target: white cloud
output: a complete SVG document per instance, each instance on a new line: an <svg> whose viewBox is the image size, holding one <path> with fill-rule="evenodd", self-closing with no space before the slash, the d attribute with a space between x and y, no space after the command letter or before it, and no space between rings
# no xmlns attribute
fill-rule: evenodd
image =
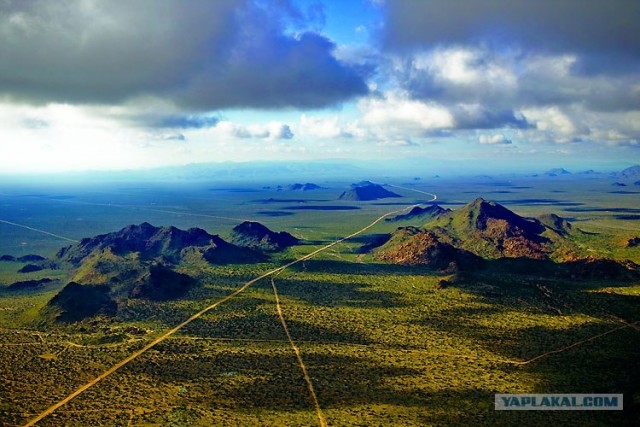
<svg viewBox="0 0 640 427"><path fill-rule="evenodd" d="M548 55L536 54L538 55L528 55L522 63L522 75L536 76L538 78L552 79L567 78L571 77L571 69L576 63L578 59L576 55L572 54Z"/></svg>
<svg viewBox="0 0 640 427"><path fill-rule="evenodd" d="M522 113L530 123L534 124L538 130L551 133L560 136L564 138L577 135L578 131L577 127L570 117L554 105L553 107L539 108L531 108L522 110Z"/></svg>
<svg viewBox="0 0 640 427"><path fill-rule="evenodd" d="M512 141L506 137L502 134L497 134L493 135L480 135L478 139L480 144L501 145L507 145L512 144Z"/></svg>
<svg viewBox="0 0 640 427"><path fill-rule="evenodd" d="M500 55L495 55L491 52L477 47L450 46L448 47L439 47L432 50L418 52L407 62L402 66L410 68L404 70L405 78L416 81L427 79L431 80L433 84L449 91L459 88L460 89L479 88L489 92L502 91L511 91L516 89L518 85L518 77L513 65L511 52Z"/></svg>
<svg viewBox="0 0 640 427"><path fill-rule="evenodd" d="M144 155L143 145L137 143L148 137L146 131L130 128L123 128L119 122L91 114L87 109L69 105L53 104L41 107L33 107L2 104L0 108L0 170L5 172L22 171L38 172L43 171L76 170L115 168L133 168L148 165L148 156ZM32 126L32 120L46 124L46 126Z"/></svg>
<svg viewBox="0 0 640 427"><path fill-rule="evenodd" d="M375 131L389 132L393 133L418 134L435 129L449 128L454 126L454 119L451 113L445 108L439 105L410 99L394 93L388 93L384 98L365 98L358 103L362 113L361 124Z"/></svg>
<svg viewBox="0 0 640 427"><path fill-rule="evenodd" d="M273 122L268 125L269 138L274 139L285 140L292 139L294 135L289 125L283 123L277 122Z"/></svg>
<svg viewBox="0 0 640 427"><path fill-rule="evenodd" d="M212 134L221 135L228 138L251 139L277 140L280 139L292 139L294 135L289 125L281 122L275 121L264 124L257 124L243 125L228 121L220 121L213 130Z"/></svg>
<svg viewBox="0 0 640 427"><path fill-rule="evenodd" d="M301 135L312 139L372 141L383 146L400 145L408 146L415 145L411 140L423 138L429 133L437 130L450 128L454 126L454 118L448 110L440 105L409 99L401 93L387 92L383 96L363 98L358 103L358 114L350 120L341 119L338 115L326 116L319 116L301 115L299 123L299 131Z"/></svg>
<svg viewBox="0 0 640 427"><path fill-rule="evenodd" d="M306 114L302 114L299 121L300 132L308 136L319 138L345 138L352 137L354 129L348 130L349 127L353 128L353 124L345 123L336 115L327 117L321 116L310 116Z"/></svg>
<svg viewBox="0 0 640 427"><path fill-rule="evenodd" d="M264 158L264 152L276 152L290 153L301 152L286 147L294 134L289 125L280 121L243 125L227 121L219 122L215 127L199 127L179 129L165 128L146 128L130 118L131 111L124 107L91 107L55 104L38 107L0 103L0 172L47 172L81 170L102 170L129 169L210 161L239 160ZM264 141L259 147L248 142L247 138Z"/></svg>
<svg viewBox="0 0 640 427"><path fill-rule="evenodd" d="M392 140L382 141L376 144L379 147L410 147L419 145L415 143L409 139L395 139L397 140Z"/></svg>
<svg viewBox="0 0 640 427"><path fill-rule="evenodd" d="M558 112L578 108L596 113L640 111L640 102L638 80L640 73L631 68L617 75L589 74L580 70L580 55L573 53L532 53L514 48L497 50L484 46L440 45L434 48L415 51L404 55L394 54L389 62L387 71L399 88L407 93L409 98L446 107L456 118L458 128L500 128L505 126L520 127L525 124L517 121L518 111L527 110L531 116L552 115L559 116ZM549 129L554 128L565 134L573 133L567 121L548 117L539 124Z"/></svg>

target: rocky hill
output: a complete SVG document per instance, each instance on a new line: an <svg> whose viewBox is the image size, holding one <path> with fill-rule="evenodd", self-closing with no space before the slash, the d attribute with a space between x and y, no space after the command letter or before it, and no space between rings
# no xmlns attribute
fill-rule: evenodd
<svg viewBox="0 0 640 427"><path fill-rule="evenodd" d="M19 290L34 289L41 288L50 283L55 281L53 279L47 278L41 278L43 279L28 280L15 282L7 286L7 289L12 290Z"/></svg>
<svg viewBox="0 0 640 427"><path fill-rule="evenodd" d="M551 251L553 243L548 228L540 220L521 217L503 206L494 202L478 198L463 207L445 214L428 223L427 228L432 230L443 241L453 243L457 247L467 250L479 256L487 258L514 257L523 257L540 259L546 258Z"/></svg>
<svg viewBox="0 0 640 427"><path fill-rule="evenodd" d="M204 229L194 228L185 231L174 227L156 227L146 222L139 225L130 225L116 232L101 235L91 238L82 239L80 243L61 249L56 256L57 261L70 263L77 266L90 257L102 254L111 254L117 257L125 257L133 254L142 261L148 261L161 258L163 262L178 263L187 253L200 252L208 262L222 264L240 262L253 262L260 258L259 254L237 246L227 242L218 236L209 234Z"/></svg>
<svg viewBox="0 0 640 427"><path fill-rule="evenodd" d="M388 242L376 250L374 256L377 259L392 262L398 264L414 265L421 264L437 270L457 271L461 267L467 269L478 266L482 262L480 258L465 250L459 249L448 243L441 242L436 235L432 232L414 227L400 227L392 236Z"/></svg>
<svg viewBox="0 0 640 427"><path fill-rule="evenodd" d="M368 182L366 182L361 185L352 186L352 188L343 192L339 197L339 200L358 201L369 201L387 198L396 198L403 197L386 189L380 185Z"/></svg>
<svg viewBox="0 0 640 427"><path fill-rule="evenodd" d="M640 246L640 237L631 237L633 238L629 238L626 243L626 247L631 248Z"/></svg>
<svg viewBox="0 0 640 427"><path fill-rule="evenodd" d="M386 222L393 222L408 221L412 220L417 221L426 221L431 219L436 218L446 213L450 212L450 209L445 209L435 204L429 206L424 208L419 206L413 207L409 212L405 214L401 214L385 219Z"/></svg>
<svg viewBox="0 0 640 427"><path fill-rule="evenodd" d="M194 228L185 231L174 227L155 227L147 223L131 225L115 232L82 239L80 243L61 249L53 260L59 267L69 269L71 280L47 305L41 312L45 320L72 321L99 314L110 315L116 313L118 307L130 298L157 300L166 300L184 296L198 280L175 270L186 260L190 262L207 262L213 264L244 263L260 261L266 258L260 252L226 242L218 236L208 234L205 230Z"/></svg>
<svg viewBox="0 0 640 427"><path fill-rule="evenodd" d="M423 228L411 227L399 227L385 243L373 251L373 258L399 264L417 264L447 272L474 271L479 268L502 272L508 271L512 273L548 275L570 279L600 280L607 279L635 280L640 277L640 267L632 262L586 256L579 256L571 237L572 227L567 220L554 214L541 215L538 219L523 217L496 203L479 198L459 209L445 213L426 223ZM636 242L630 238L629 243Z"/></svg>
<svg viewBox="0 0 640 427"><path fill-rule="evenodd" d="M423 228L409 227L400 227L384 245L374 251L374 257L378 259L403 264L422 264L438 269L447 269L451 266L459 268L474 268L481 264L481 259L514 258L527 258L537 260L547 260L558 247L572 247L565 237L571 230L570 222L554 214L544 215L541 219L525 218L494 202L478 198L458 210L441 212L434 218L426 222Z"/></svg>
<svg viewBox="0 0 640 427"><path fill-rule="evenodd" d="M271 252L275 251L279 251L299 243L299 239L286 232L274 232L259 222L246 221L233 228L232 233L232 242L238 246L258 250Z"/></svg>

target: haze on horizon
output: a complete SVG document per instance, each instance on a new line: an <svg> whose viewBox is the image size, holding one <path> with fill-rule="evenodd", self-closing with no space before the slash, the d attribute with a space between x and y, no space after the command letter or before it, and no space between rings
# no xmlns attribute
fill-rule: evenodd
<svg viewBox="0 0 640 427"><path fill-rule="evenodd" d="M640 145L640 3L635 0L602 1L598 0L509 0L469 0L464 7L442 0L357 0L352 2L303 0L234 0L181 2L168 0L92 0L34 1L0 0L0 170L2 174L134 169L205 162L292 161L335 159L346 161L392 161L395 166L423 164L466 164L507 171L558 166L613 169L637 163Z"/></svg>

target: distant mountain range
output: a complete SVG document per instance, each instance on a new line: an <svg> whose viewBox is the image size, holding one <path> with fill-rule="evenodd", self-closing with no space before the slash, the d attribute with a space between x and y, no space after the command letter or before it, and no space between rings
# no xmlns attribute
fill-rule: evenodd
<svg viewBox="0 0 640 427"><path fill-rule="evenodd" d="M322 189L322 187L313 183L307 183L303 184L299 183L295 183L287 186L286 189L290 191L310 191Z"/></svg>
<svg viewBox="0 0 640 427"><path fill-rule="evenodd" d="M584 175L589 176L600 175L603 173L599 172L598 172L592 169L588 169L590 170L581 171L576 173L576 175Z"/></svg>
<svg viewBox="0 0 640 427"><path fill-rule="evenodd" d="M571 175L571 172L563 168L556 168L548 170L543 174L546 176L553 177L567 175Z"/></svg>
<svg viewBox="0 0 640 427"><path fill-rule="evenodd" d="M564 168L554 168L546 171L540 176L551 177L576 178L581 177L590 177L594 178L609 177L621 180L636 180L640 179L640 165L635 165L618 172L606 173L594 171L593 169L583 171L573 174L568 170Z"/></svg>
<svg viewBox="0 0 640 427"><path fill-rule="evenodd" d="M43 256L32 254L28 254L30 255L19 256L21 257L16 257L9 255L4 255L0 256L0 261L11 262L36 262L43 261L47 258L41 257Z"/></svg>

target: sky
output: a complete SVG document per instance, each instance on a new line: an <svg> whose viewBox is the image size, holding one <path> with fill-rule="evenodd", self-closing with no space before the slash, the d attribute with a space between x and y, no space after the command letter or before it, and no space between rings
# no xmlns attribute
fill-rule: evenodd
<svg viewBox="0 0 640 427"><path fill-rule="evenodd" d="M575 169L616 169L640 162L640 4L637 0L468 0L457 2L446 0L189 0L0 0L0 173L23 173L135 169L195 163L340 159L346 161L388 161L396 165L447 162L504 171L532 170L563 166Z"/></svg>

